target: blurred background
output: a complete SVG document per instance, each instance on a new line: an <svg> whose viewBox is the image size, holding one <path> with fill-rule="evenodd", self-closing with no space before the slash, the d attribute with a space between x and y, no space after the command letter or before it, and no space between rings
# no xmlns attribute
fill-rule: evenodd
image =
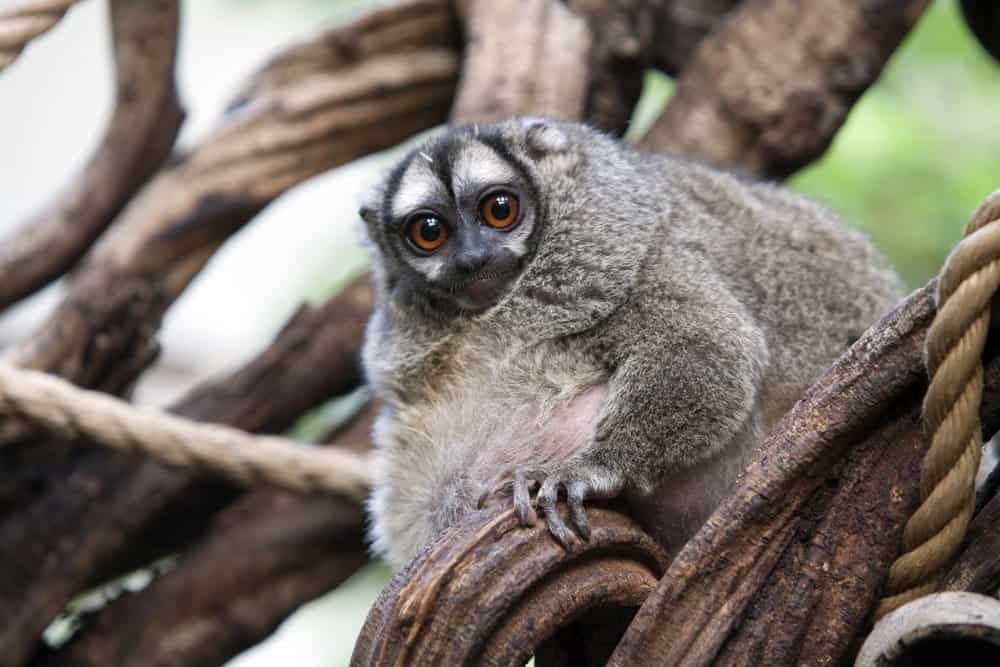
<svg viewBox="0 0 1000 667"><path fill-rule="evenodd" d="M848 222L868 231L910 287L919 287L935 274L978 201L1000 185L1000 65L990 59L969 34L954 0L937 0L889 65L879 82L860 101L824 159L792 178L789 184L840 211ZM163 355L136 390L137 401L162 406L205 378L236 367L264 347L300 302L325 298L366 265L355 216L361 192L376 182L397 153L396 149L324 174L285 194L227 244L168 314L161 335ZM96 144L111 105L112 84L106 6L93 0L76 7L51 33L36 41L0 80L0 243L76 173ZM181 138L182 146L198 140L212 125L244 76L284 44L373 4L372 0L201 0L184 4L178 79L188 116ZM386 567L376 562L334 592L306 606L287 621L272 638L228 663L236 667L344 665L369 605L390 574ZM0 348L30 335L59 299L58 283L0 317ZM638 137L668 99L673 83L664 75L648 73L644 94L627 137Z"/></svg>

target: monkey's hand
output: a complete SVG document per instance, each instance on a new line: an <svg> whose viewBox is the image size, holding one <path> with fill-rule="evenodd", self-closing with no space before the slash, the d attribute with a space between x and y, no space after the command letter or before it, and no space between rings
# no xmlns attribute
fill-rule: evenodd
<svg viewBox="0 0 1000 667"><path fill-rule="evenodd" d="M624 490L625 478L616 472L582 458L572 458L566 461L540 466L516 466L504 472L500 483L484 487L478 503L481 507L488 496L498 492L512 496L515 513L521 525L534 525L537 518L535 506L541 510L549 530L555 539L565 547L569 547L577 538L558 510L558 500L565 498L569 511L570 521L577 534L584 539L590 539L590 529L583 503L590 500L615 498Z"/></svg>

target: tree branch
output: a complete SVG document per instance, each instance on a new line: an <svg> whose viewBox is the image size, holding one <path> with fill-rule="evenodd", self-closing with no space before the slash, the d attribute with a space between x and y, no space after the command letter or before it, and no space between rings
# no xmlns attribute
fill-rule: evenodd
<svg viewBox="0 0 1000 667"><path fill-rule="evenodd" d="M71 666L76 667L114 665L118 667L181 664L191 667L215 667L266 636L296 607L340 584L368 561L364 535L365 517L361 505L333 497L301 497L268 489L248 493L215 516L201 538L184 551L177 566L139 594L119 599L85 622L83 635L38 663L46 667ZM367 450L375 406L371 402L348 429L338 435L332 444L356 451Z"/></svg>
<svg viewBox="0 0 1000 667"><path fill-rule="evenodd" d="M744 3L731 14L722 26L701 43L688 66L684 69L670 102L641 143L644 148L681 155L766 178L783 178L816 159L826 150L857 98L877 79L884 65L927 6L929 0L896 0L874 3L833 0L805 3L794 0L764 0Z"/></svg>
<svg viewBox="0 0 1000 667"><path fill-rule="evenodd" d="M376 601L357 642L351 662L354 667L394 664L524 664L557 629L587 614L609 608L634 609L653 588L667 561L662 551L634 522L623 515L600 507L587 511L592 527L592 538L566 551L552 539L542 521L532 528L521 528L511 510L498 511L494 508L477 513L450 531L393 578Z"/></svg>
<svg viewBox="0 0 1000 667"><path fill-rule="evenodd" d="M853 651L852 641L869 624L868 615L894 557L899 553L902 526L919 501L917 483L924 447L919 408L927 384L922 361L923 341L933 314L933 284L917 292L874 327L837 362L778 425L735 492L681 552L620 643L616 659L623 662L651 660L680 665L743 664L753 655L769 664L809 664ZM995 397L1000 388L1000 361L993 350L986 360L988 395ZM990 431L1000 422L1000 403L984 402L984 423Z"/></svg>
<svg viewBox="0 0 1000 667"><path fill-rule="evenodd" d="M0 310L46 285L71 267L106 228L130 198L157 170L169 154L183 118L176 91L173 73L177 42L178 8L175 0L136 3L126 0L116 0L110 4L116 80L115 107L99 147L71 186L0 245ZM6 19L0 15L0 29Z"/></svg>
<svg viewBox="0 0 1000 667"><path fill-rule="evenodd" d="M87 587L177 548L199 535L214 513L233 500L238 491L213 479L93 447L69 447L67 442L30 443L6 448L0 469L0 540L6 546L0 553L0 614L6 620L0 628L0 647L13 665L24 664L36 647L42 629L71 597ZM174 407L173 412L190 418L207 419L253 431L282 430L305 410L330 396L347 392L360 382L358 363L361 332L371 307L371 292L366 278L360 278L321 307L301 309L267 350L240 371L198 389Z"/></svg>

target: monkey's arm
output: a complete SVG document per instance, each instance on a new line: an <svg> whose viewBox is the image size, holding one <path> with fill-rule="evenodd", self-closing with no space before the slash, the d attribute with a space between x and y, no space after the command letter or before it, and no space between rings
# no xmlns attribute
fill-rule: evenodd
<svg viewBox="0 0 1000 667"><path fill-rule="evenodd" d="M743 306L720 284L705 281L641 297L602 333L613 369L608 398L591 445L565 461L544 470L514 476L515 506L519 515L530 521L529 486L533 480L540 483L537 501L554 536L564 543L573 537L555 508L561 489L565 492L573 523L584 538L589 535L582 503L585 499L617 497L626 487L649 493L663 478L702 462L727 447L744 446L753 433L758 390L769 359L764 335Z"/></svg>

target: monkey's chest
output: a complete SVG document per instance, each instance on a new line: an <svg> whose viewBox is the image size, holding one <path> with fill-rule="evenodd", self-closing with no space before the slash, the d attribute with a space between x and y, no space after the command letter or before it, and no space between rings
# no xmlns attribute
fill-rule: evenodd
<svg viewBox="0 0 1000 667"><path fill-rule="evenodd" d="M591 443L607 397L607 374L581 355L545 346L519 350L515 345L491 347L493 353L484 355L479 347L447 364L445 374L427 382L427 390L406 403L392 405L376 424L375 439L378 448L374 513L376 535L395 546L420 542L416 535L432 536L474 509L480 491L519 465L536 465L562 460Z"/></svg>
<svg viewBox="0 0 1000 667"><path fill-rule="evenodd" d="M449 458L462 460L465 476L479 477L496 472L499 466L514 463L544 462L564 458L591 441L607 396L607 375L583 355L551 345L538 345L524 348L502 343L486 348L477 346L457 356L444 375L429 380L427 392L399 410L400 424L413 436L396 445L404 447L430 446L448 453Z"/></svg>

